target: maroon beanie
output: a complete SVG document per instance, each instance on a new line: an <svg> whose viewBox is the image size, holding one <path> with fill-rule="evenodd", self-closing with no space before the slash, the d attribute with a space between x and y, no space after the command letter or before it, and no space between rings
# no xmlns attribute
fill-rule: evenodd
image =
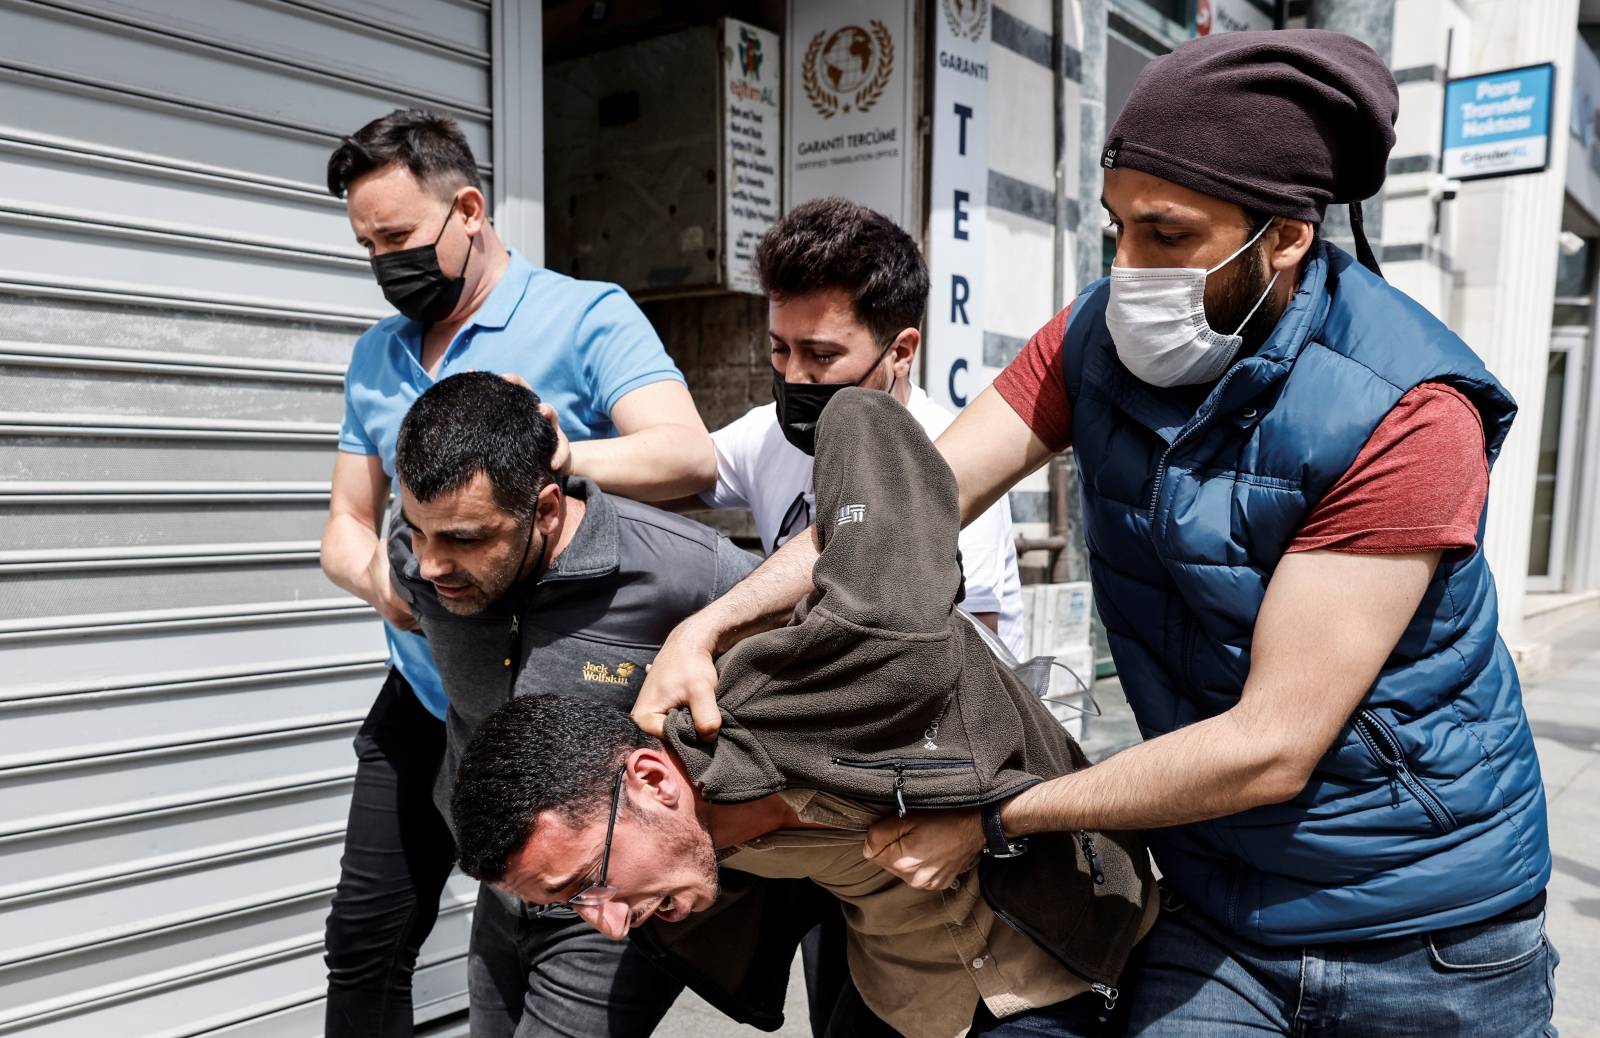
<svg viewBox="0 0 1600 1038"><path fill-rule="evenodd" d="M1328 203L1356 203L1377 193L1385 178L1399 96L1392 74L1376 52L1352 36L1328 30L1230 32L1189 41L1146 66L1110 132L1101 161L1105 168L1126 167L1165 179L1207 195L1273 215L1321 223ZM1360 216L1353 206L1353 223L1359 228Z"/></svg>

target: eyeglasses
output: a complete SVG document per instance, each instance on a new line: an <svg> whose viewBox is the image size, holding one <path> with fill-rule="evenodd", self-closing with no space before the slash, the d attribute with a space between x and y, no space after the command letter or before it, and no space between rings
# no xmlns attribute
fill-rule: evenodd
<svg viewBox="0 0 1600 1038"><path fill-rule="evenodd" d="M619 767L615 775L611 797L610 813L605 840L602 860L597 878L583 887L566 902L573 907L602 905L617 897L617 890L606 883L611 847L620 804L620 796L626 767Z"/></svg>

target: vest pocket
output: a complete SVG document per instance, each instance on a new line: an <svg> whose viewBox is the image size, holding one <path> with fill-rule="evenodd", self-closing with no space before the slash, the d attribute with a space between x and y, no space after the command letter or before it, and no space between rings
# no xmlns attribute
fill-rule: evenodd
<svg viewBox="0 0 1600 1038"><path fill-rule="evenodd" d="M1391 728L1370 709L1361 709L1354 718L1354 728L1380 766L1396 781L1411 794L1429 816L1439 833L1451 833L1458 825L1456 818L1442 799L1427 786L1425 782L1412 771Z"/></svg>

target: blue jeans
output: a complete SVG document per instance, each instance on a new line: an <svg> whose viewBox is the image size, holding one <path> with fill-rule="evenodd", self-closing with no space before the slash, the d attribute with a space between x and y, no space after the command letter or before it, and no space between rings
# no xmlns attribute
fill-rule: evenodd
<svg viewBox="0 0 1600 1038"><path fill-rule="evenodd" d="M1554 970L1560 958L1545 934L1542 902L1487 922L1397 938L1332 945L1272 947L1252 943L1212 923L1195 909L1165 895L1161 917L1142 943L1122 987L1131 998L1129 1036L1294 1036L1336 1035L1340 1038L1444 1038L1469 1035L1475 1038L1553 1038Z"/></svg>

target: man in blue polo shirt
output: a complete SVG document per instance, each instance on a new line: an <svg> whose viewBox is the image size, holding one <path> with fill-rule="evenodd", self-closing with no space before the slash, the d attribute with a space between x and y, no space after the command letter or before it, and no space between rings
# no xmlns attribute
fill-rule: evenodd
<svg viewBox="0 0 1600 1038"><path fill-rule="evenodd" d="M327 1036L411 1034L411 975L418 949L431 929L455 848L430 797L445 745L443 685L409 610L392 588L380 533L394 469L398 429L412 402L437 381L460 371L481 370L513 374L537 388L545 415L563 429L556 467L621 495L646 500L674 498L707 490L717 476L714 449L680 374L637 306L615 285L578 281L536 267L501 242L490 222L475 159L454 120L432 112L393 111L346 138L328 160L328 190L348 202L349 220L385 296L400 313L377 323L357 340L345 382L346 405L320 558L330 580L373 605L385 621L392 665L388 677L356 739L358 765L341 871L325 934L329 975Z"/></svg>

